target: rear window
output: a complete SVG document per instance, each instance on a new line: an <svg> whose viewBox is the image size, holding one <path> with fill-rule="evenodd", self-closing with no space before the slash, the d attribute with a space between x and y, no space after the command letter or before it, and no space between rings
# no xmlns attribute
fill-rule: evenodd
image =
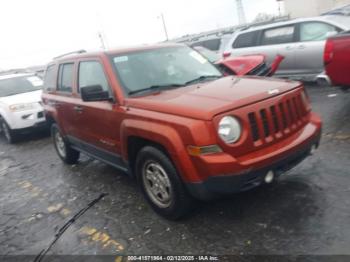
<svg viewBox="0 0 350 262"><path fill-rule="evenodd" d="M258 31L256 31L252 32L244 33L238 36L234 42L232 47L235 48L243 48L252 47L256 45L256 38L257 40Z"/></svg>
<svg viewBox="0 0 350 262"><path fill-rule="evenodd" d="M265 30L262 37L262 45L272 45L295 42L294 41L294 37L295 29L294 25L290 26L287 26L276 28Z"/></svg>
<svg viewBox="0 0 350 262"><path fill-rule="evenodd" d="M18 94L41 90L43 86L43 82L42 79L37 76L33 75L31 76L24 76L5 79L0 80L0 97L4 97Z"/></svg>
<svg viewBox="0 0 350 262"><path fill-rule="evenodd" d="M192 47L201 46L213 51L218 51L220 49L221 39L219 38L215 39L213 39L202 41L197 42L191 45Z"/></svg>

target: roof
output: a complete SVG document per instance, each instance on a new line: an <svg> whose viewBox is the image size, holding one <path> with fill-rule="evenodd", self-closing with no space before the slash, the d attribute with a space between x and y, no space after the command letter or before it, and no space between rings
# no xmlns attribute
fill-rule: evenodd
<svg viewBox="0 0 350 262"><path fill-rule="evenodd" d="M260 26L255 26L249 27L246 29L241 30L245 32L246 32L264 29L272 28L290 24L311 21L318 21L329 22L333 24L339 25L341 27L350 29L350 17L339 16L335 15L331 15L327 16L319 16L315 17L301 18L293 19L286 21L274 23L269 24Z"/></svg>
<svg viewBox="0 0 350 262"><path fill-rule="evenodd" d="M104 51L84 52L70 53L66 55L60 56L56 59L53 60L56 61L61 61L69 59L80 58L90 57L92 56L111 55L115 55L127 53L134 52L149 50L161 48L172 47L180 46L184 46L184 44L172 43L164 43L160 44L146 45L133 47L123 48L112 49L110 50Z"/></svg>

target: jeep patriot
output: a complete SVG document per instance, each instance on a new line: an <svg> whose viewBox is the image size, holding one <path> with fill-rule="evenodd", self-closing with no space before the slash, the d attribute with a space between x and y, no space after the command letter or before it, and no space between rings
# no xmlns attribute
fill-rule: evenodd
<svg viewBox="0 0 350 262"><path fill-rule="evenodd" d="M189 212L196 199L206 200L227 194L248 190L260 185L270 183L315 151L319 144L321 133L321 120L311 109L308 97L301 83L284 80L247 77L223 76L221 72L196 51L184 45L169 44L92 53L82 52L59 57L47 66L44 84L43 103L47 120L51 125L53 141L59 157L67 164L76 164L82 152L113 166L136 178L145 197L155 211L168 219L177 219Z"/></svg>

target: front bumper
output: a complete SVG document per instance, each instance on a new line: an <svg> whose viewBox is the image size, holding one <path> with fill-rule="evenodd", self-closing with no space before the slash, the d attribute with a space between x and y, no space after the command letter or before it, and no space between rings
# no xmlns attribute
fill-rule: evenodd
<svg viewBox="0 0 350 262"><path fill-rule="evenodd" d="M318 147L320 142L322 125L318 117L314 116L312 121L299 133L298 138L289 143L285 143L283 147L274 150L269 153L250 155L241 161L237 170L237 162L217 162L220 158L219 156L216 158L216 164L212 163L209 165L202 165L208 175L199 181L192 182L188 181L186 184L189 192L196 198L204 200L212 199L224 194L230 194L245 191L253 188L265 183L265 177L269 171L274 171L275 175L279 176L294 167L303 160L310 154L312 147ZM215 173L215 171L221 170L223 171ZM228 172L231 168L232 172Z"/></svg>
<svg viewBox="0 0 350 262"><path fill-rule="evenodd" d="M43 108L38 106L39 107L31 110L30 110L15 112L9 113L8 117L7 117L6 121L12 130L16 132L21 132L21 130L23 131L42 127L46 122L45 114L44 113Z"/></svg>

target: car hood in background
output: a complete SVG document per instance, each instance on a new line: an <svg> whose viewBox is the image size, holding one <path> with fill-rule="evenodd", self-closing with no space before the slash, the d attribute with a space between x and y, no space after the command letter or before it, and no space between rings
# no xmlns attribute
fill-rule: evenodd
<svg viewBox="0 0 350 262"><path fill-rule="evenodd" d="M266 99L273 96L276 96L301 86L300 82L294 82L286 80L273 79L269 78L267 79L256 77L235 77L229 76L217 80L175 89L158 92L146 96L126 98L126 105L131 107L183 116L195 119L210 120L216 115L221 113Z"/></svg>
<svg viewBox="0 0 350 262"><path fill-rule="evenodd" d="M40 102L41 100L42 90L35 90L37 91L27 92L5 97L0 97L0 102L5 104L10 105L25 103L31 103Z"/></svg>
<svg viewBox="0 0 350 262"><path fill-rule="evenodd" d="M265 56L263 55L246 55L248 56L229 57L218 61L214 64L222 64L224 65L236 73L236 75L241 76L246 75L254 69L258 67L265 62Z"/></svg>

